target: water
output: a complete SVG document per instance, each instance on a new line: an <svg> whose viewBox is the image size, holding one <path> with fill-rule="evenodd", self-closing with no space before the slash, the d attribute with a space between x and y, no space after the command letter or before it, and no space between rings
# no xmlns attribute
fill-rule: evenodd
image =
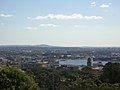
<svg viewBox="0 0 120 90"><path fill-rule="evenodd" d="M62 65L72 65L76 66L81 65L87 65L87 60L83 59L79 59L73 60L68 59L66 60L59 60L59 64ZM107 62L108 64L108 61L92 61L92 65L94 63L102 62L102 63L104 66Z"/></svg>
<svg viewBox="0 0 120 90"><path fill-rule="evenodd" d="M101 63L104 65L110 61L93 61L93 63L103 62Z"/></svg>
<svg viewBox="0 0 120 90"><path fill-rule="evenodd" d="M83 65L87 65L87 60L79 59L75 60L71 60L67 59L69 60L66 60L62 61L64 60L59 60L59 64L64 65L76 65L74 66Z"/></svg>

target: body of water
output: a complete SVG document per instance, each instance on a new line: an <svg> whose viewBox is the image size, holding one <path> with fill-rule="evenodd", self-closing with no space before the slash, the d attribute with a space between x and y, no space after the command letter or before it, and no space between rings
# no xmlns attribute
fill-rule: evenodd
<svg viewBox="0 0 120 90"><path fill-rule="evenodd" d="M87 60L83 59L79 59L73 60L68 59L66 60L59 60L59 64L62 65L72 65L76 66L81 65L87 65ZM104 65L110 61L92 61L92 65L97 63L102 62L103 66Z"/></svg>

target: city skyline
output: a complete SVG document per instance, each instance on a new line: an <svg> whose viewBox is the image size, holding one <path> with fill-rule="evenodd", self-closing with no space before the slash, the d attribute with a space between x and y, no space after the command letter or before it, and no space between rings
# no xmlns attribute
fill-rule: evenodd
<svg viewBox="0 0 120 90"><path fill-rule="evenodd" d="M45 44L59 46L78 46L76 47L83 46L120 46L120 18L120 14L119 9L120 11L120 7L119 5L120 1L116 0L99 0L101 1L93 0L85 0L87 1L79 0L70 0L72 1L66 0L59 0L61 1L55 0L35 0L37 1L29 0L22 0L18 1L14 0L0 0L0 45L36 45Z"/></svg>

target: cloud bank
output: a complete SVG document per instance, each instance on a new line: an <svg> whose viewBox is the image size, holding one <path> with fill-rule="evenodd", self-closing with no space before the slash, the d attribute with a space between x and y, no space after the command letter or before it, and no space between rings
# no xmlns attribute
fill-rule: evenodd
<svg viewBox="0 0 120 90"><path fill-rule="evenodd" d="M49 14L45 16L38 16L33 19L38 20L52 19L51 20L53 19L60 20L78 20L82 19L89 20L99 20L104 18L101 16L94 16L96 15L92 16L85 16L79 13L75 13L70 15L56 14Z"/></svg>

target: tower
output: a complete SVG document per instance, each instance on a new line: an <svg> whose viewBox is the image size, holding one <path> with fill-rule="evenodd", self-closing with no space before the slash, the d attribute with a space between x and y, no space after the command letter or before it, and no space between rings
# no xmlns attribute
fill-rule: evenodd
<svg viewBox="0 0 120 90"><path fill-rule="evenodd" d="M87 66L90 67L91 67L92 63L92 62L91 58L88 58L87 61Z"/></svg>

